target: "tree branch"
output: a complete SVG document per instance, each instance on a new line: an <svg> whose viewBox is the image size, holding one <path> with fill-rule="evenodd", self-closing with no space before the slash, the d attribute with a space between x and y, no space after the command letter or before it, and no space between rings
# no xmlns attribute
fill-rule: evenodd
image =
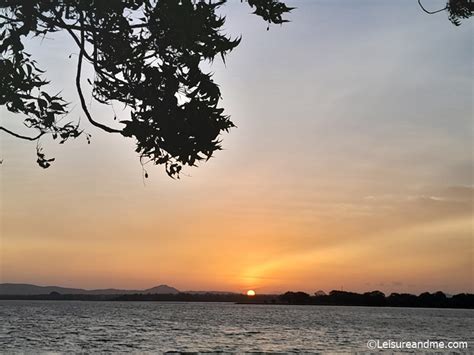
<svg viewBox="0 0 474 355"><path fill-rule="evenodd" d="M84 47L84 31L85 30L81 29L80 50L78 58L77 70L76 79L76 86L80 100L82 109L86 115L91 124L109 133L122 133L122 130L118 130L107 126L95 121L92 117L89 111L88 111L86 102L82 91L81 84L81 78L82 62L85 50ZM82 19L82 12L81 17Z"/></svg>
<svg viewBox="0 0 474 355"><path fill-rule="evenodd" d="M15 23L23 22L22 20L10 18L1 14L0 13L0 18L7 20L8 22Z"/></svg>
<svg viewBox="0 0 474 355"><path fill-rule="evenodd" d="M44 21L50 20L56 25L61 28L66 29L78 46L79 48L83 50L83 55L89 62L93 64L94 68L98 74L108 78L110 80L116 81L126 84L126 83L112 75L108 73L103 71L97 64L97 60L96 56L97 56L95 45L94 46L94 52L93 57L86 52L83 39L81 44L81 42L74 32L72 28L82 31L84 30L84 27L78 26L70 26L66 24L62 18L60 13L56 12L54 13L61 22L59 23L53 19L49 19L43 16L42 19Z"/></svg>
<svg viewBox="0 0 474 355"><path fill-rule="evenodd" d="M421 9L425 12L429 14L435 14L443 11L447 9L449 7L447 6L446 6L443 8L439 10L433 11L429 11L425 9L421 3L421 0L418 0L418 3Z"/></svg>
<svg viewBox="0 0 474 355"><path fill-rule="evenodd" d="M93 26L89 26L82 23L78 26L74 24L67 24L62 18L62 14L56 10L53 10L53 12L60 21L60 22L56 21L52 18L48 18L40 13L38 13L38 17L42 19L45 23L51 23L58 27L62 29L71 30L75 30L79 31L84 30L91 32L97 32L96 28ZM129 24L130 29L137 29L149 27L149 23L142 23L140 24ZM111 31L119 31L123 30L119 27L115 29L111 29ZM13 21L21 22L21 20L15 20ZM8 19L10 18L5 18Z"/></svg>
<svg viewBox="0 0 474 355"><path fill-rule="evenodd" d="M23 139L26 140L33 141L37 140L47 132L41 132L38 136L34 137L30 137L21 135L7 129L1 126L0 125L0 130L2 130L11 135L17 138Z"/></svg>

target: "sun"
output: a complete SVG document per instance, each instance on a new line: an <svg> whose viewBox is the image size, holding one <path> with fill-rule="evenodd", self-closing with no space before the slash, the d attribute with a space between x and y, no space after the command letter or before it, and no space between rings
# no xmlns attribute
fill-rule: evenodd
<svg viewBox="0 0 474 355"><path fill-rule="evenodd" d="M248 290L247 292L247 296L255 296L256 294L254 290Z"/></svg>

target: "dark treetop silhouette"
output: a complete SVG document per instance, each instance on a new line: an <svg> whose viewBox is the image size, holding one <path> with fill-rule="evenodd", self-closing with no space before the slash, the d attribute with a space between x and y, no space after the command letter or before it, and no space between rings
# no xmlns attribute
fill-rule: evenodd
<svg viewBox="0 0 474 355"><path fill-rule="evenodd" d="M438 13L444 11L448 11L449 15L449 19L454 25L459 26L461 25L461 19L466 19L472 16L474 9L474 5L473 0L449 0L443 8L434 10L430 10L426 9L424 5L422 4L422 0L418 0L418 3L422 10L429 14L433 14Z"/></svg>
<svg viewBox="0 0 474 355"><path fill-rule="evenodd" d="M202 61L212 62L216 56L223 58L240 43L240 38L232 39L221 33L226 18L215 13L227 0L36 0L0 0L0 105L5 105L9 111L20 114L25 125L35 131L35 135L26 136L0 126L1 130L18 138L38 142L43 135L50 135L61 143L84 134L90 143L90 134L82 132L77 122L60 123L68 111L66 101L58 94L47 93L44 88L48 83L38 65L24 49L22 40L29 35L44 36L50 32L67 31L79 49L75 82L82 109L90 123L106 132L135 138L142 165L148 162L165 165L168 175L177 178L183 165L193 166L199 161L210 158L215 151L221 149L219 135L234 126L230 119L219 106L220 91L211 74L203 72L199 66ZM94 80L86 79L92 86L93 99L103 104L122 103L131 110L130 117L111 127L93 118L87 108L81 84L81 75L84 61L91 63L94 69ZM278 0L245 0L255 13L270 24L281 24L287 21L282 17L293 9ZM456 25L460 25L460 19L472 16L472 0L449 0L445 7L434 12L448 10L450 20ZM37 143L37 163L44 168L49 167L54 158L48 160ZM424 8L420 0L419 4L425 12L435 13Z"/></svg>
<svg viewBox="0 0 474 355"><path fill-rule="evenodd" d="M42 36L52 32L67 31L78 47L76 86L82 109L90 123L106 132L135 138L142 167L145 160L164 165L169 176L177 178L183 165L194 166L199 160L208 159L220 148L219 134L233 127L233 123L219 106L220 91L211 74L203 72L199 66L202 61L212 62L217 55L222 58L239 44L240 38L232 39L221 33L226 18L216 12L227 1L179 0L117 0L111 1L77 0L0 0L0 31L0 104L5 105L9 111L21 114L24 124L35 131L35 135L25 136L4 127L0 129L18 138L35 141L48 134L61 143L84 134L90 143L90 134L82 132L78 123L60 123L60 119L68 113L67 102L58 94L47 93L43 87L48 83L38 65L24 49L22 40L29 35ZM115 100L130 108L130 117L113 127L104 124L93 118L87 108L81 85L81 75L84 61L92 63L95 73L91 83L93 99L104 104L110 104ZM292 10L279 0L245 0L255 13L270 24L281 24L286 21L282 16ZM54 159L47 159L37 143L38 164L46 169Z"/></svg>

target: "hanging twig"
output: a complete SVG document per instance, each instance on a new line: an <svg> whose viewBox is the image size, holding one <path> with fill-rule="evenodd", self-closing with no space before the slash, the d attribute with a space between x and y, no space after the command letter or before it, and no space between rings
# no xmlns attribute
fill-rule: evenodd
<svg viewBox="0 0 474 355"><path fill-rule="evenodd" d="M21 135L7 129L1 126L0 125L0 130L2 130L9 134L18 138L26 140L33 141L37 140L47 132L41 132L38 136L34 137L30 137Z"/></svg>

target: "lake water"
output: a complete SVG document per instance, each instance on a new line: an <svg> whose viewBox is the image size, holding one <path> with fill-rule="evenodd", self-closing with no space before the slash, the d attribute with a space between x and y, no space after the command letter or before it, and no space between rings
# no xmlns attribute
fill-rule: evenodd
<svg viewBox="0 0 474 355"><path fill-rule="evenodd" d="M118 302L46 301L0 301L0 351L106 352L203 351L250 352L368 352L367 341L371 339L383 341L467 341L469 348L463 352L474 352L474 310L389 308L263 305L239 305L227 303Z"/></svg>

